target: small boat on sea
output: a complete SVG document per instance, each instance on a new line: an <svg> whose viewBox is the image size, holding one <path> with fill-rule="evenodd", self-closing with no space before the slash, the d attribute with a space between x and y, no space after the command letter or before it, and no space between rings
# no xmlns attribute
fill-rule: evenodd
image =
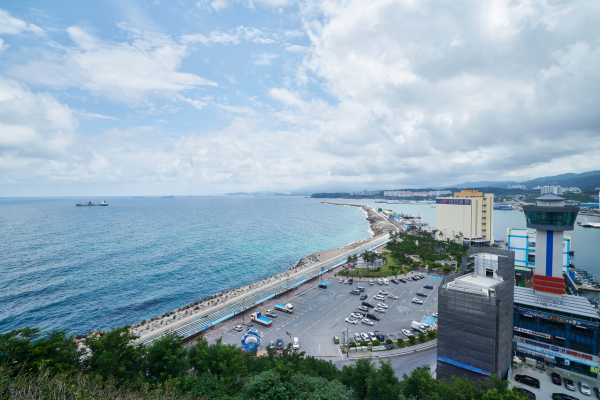
<svg viewBox="0 0 600 400"><path fill-rule="evenodd" d="M169 196L162 196L162 198L173 198L175 197L171 195Z"/></svg>
<svg viewBox="0 0 600 400"><path fill-rule="evenodd" d="M93 204L91 201L87 203L77 204L76 205L77 207L92 206L108 206L109 204L103 200L102 203L98 204Z"/></svg>

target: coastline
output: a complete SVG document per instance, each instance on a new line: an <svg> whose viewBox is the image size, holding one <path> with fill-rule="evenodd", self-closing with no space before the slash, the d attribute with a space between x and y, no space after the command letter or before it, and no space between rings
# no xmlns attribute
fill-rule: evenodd
<svg viewBox="0 0 600 400"><path fill-rule="evenodd" d="M287 271L261 279L253 283L214 294L203 299L182 307L151 318L149 321L145 320L131 326L130 331L138 337L143 336L155 331L164 329L175 322L190 318L195 314L232 300L248 292L255 291L273 283L284 279L291 273L296 273L319 262L326 261L352 249L356 248L397 228L370 206L353 204L339 203L324 201L324 204L358 207L362 209L366 215L365 219L370 223L371 236L338 248L319 251L302 258L292 267ZM88 333L75 335L80 350L88 350L84 343L88 337L97 335L101 336L106 333L102 330L94 330Z"/></svg>

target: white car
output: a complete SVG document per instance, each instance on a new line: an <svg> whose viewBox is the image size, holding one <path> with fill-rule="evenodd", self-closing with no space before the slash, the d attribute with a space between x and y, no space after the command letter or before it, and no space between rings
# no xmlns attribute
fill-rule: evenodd
<svg viewBox="0 0 600 400"><path fill-rule="evenodd" d="M383 281L380 279L378 281L377 279L377 283L380 285L383 285Z"/></svg>
<svg viewBox="0 0 600 400"><path fill-rule="evenodd" d="M339 279L339 283L343 283L345 281L343 279Z"/></svg>
<svg viewBox="0 0 600 400"><path fill-rule="evenodd" d="M294 350L298 350L300 346L299 343L299 339L298 337L294 337L293 339L293 343L292 348Z"/></svg>
<svg viewBox="0 0 600 400"><path fill-rule="evenodd" d="M386 291L379 291L378 295L379 294L380 295L387 296L389 293Z"/></svg>
<svg viewBox="0 0 600 400"><path fill-rule="evenodd" d="M370 338L368 334L366 333L360 333L360 335L363 341L365 341L369 342L370 340Z"/></svg>
<svg viewBox="0 0 600 400"><path fill-rule="evenodd" d="M368 334L372 342L373 341L378 340L374 333L372 332L368 332Z"/></svg>
<svg viewBox="0 0 600 400"><path fill-rule="evenodd" d="M234 330L240 332L243 330L243 326L239 324L238 324L234 326L233 329Z"/></svg>
<svg viewBox="0 0 600 400"><path fill-rule="evenodd" d="M416 298L414 298L413 297L412 302L418 304L423 304L423 301L420 300Z"/></svg>
<svg viewBox="0 0 600 400"><path fill-rule="evenodd" d="M414 336L412 332L410 330L404 329L403 328L402 332L407 338L412 335Z"/></svg>
<svg viewBox="0 0 600 400"><path fill-rule="evenodd" d="M374 325L374 322L369 319L366 318L361 321L362 323L367 325L372 326Z"/></svg>
<svg viewBox="0 0 600 400"><path fill-rule="evenodd" d="M374 285L374 281L371 279L369 282L370 285Z"/></svg>
<svg viewBox="0 0 600 400"><path fill-rule="evenodd" d="M373 310L376 312L381 313L385 313L386 311L385 309L378 307Z"/></svg>
<svg viewBox="0 0 600 400"><path fill-rule="evenodd" d="M591 391L589 385L584 381L580 381L578 382L580 390L582 394L590 396L591 395Z"/></svg>
<svg viewBox="0 0 600 400"><path fill-rule="evenodd" d="M391 294L390 295L389 293L388 298L393 299L398 299L398 296Z"/></svg>
<svg viewBox="0 0 600 400"><path fill-rule="evenodd" d="M362 319L364 315L361 313L355 312L351 314L351 317L356 319L357 318Z"/></svg>
<svg viewBox="0 0 600 400"><path fill-rule="evenodd" d="M358 324L358 320L354 319L346 318L345 321L347 323L354 324Z"/></svg>
<svg viewBox="0 0 600 400"><path fill-rule="evenodd" d="M434 313L431 315L435 318L438 318L438 313Z"/></svg>
<svg viewBox="0 0 600 400"><path fill-rule="evenodd" d="M380 303L376 305L378 306L376 307L381 308L388 309L389 307L390 306L384 303Z"/></svg>
<svg viewBox="0 0 600 400"><path fill-rule="evenodd" d="M347 284L348 282L348 280L344 280L344 282L342 283Z"/></svg>
<svg viewBox="0 0 600 400"><path fill-rule="evenodd" d="M379 300L381 301L385 299L384 297L380 295L376 295L375 297L374 295L374 299Z"/></svg>

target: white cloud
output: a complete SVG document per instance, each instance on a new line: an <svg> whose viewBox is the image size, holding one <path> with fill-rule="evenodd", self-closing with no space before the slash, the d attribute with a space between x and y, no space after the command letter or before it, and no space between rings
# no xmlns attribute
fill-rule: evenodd
<svg viewBox="0 0 600 400"><path fill-rule="evenodd" d="M32 61L27 64L12 68L11 75L29 82L59 88L77 87L93 94L103 96L114 101L128 103L133 105L159 98L176 98L178 93L203 86L217 84L197 75L178 71L183 59L188 53L187 46L174 42L169 36L129 29L129 42L107 42L96 37L79 27L71 27L66 30L75 46L66 48L63 55L49 54L38 60Z"/></svg>
<svg viewBox="0 0 600 400"><path fill-rule="evenodd" d="M4 43L3 39L0 38L0 52L1 52L9 48L11 46L6 43Z"/></svg>
<svg viewBox="0 0 600 400"><path fill-rule="evenodd" d="M252 62L257 65L264 66L271 65L272 60L278 58L278 56L274 54L268 53L262 53L262 54L254 56L256 60Z"/></svg>
<svg viewBox="0 0 600 400"><path fill-rule="evenodd" d="M28 31L40 36L44 34L44 30L36 25L34 24L28 24L24 21L11 16L9 13L1 9L0 10L0 34L20 34L24 31Z"/></svg>

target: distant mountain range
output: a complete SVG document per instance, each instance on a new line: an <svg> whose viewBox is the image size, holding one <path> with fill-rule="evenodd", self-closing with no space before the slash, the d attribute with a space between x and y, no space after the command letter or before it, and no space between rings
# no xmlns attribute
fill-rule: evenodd
<svg viewBox="0 0 600 400"><path fill-rule="evenodd" d="M506 188L510 185L520 184L526 186L528 190L536 186L555 185L559 185L562 187L578 187L582 190L593 190L597 187L600 187L600 170L597 170L578 174L570 173L553 176L541 177L523 182L509 181L489 181L467 182L457 185L451 185L455 188L474 188L489 187Z"/></svg>

